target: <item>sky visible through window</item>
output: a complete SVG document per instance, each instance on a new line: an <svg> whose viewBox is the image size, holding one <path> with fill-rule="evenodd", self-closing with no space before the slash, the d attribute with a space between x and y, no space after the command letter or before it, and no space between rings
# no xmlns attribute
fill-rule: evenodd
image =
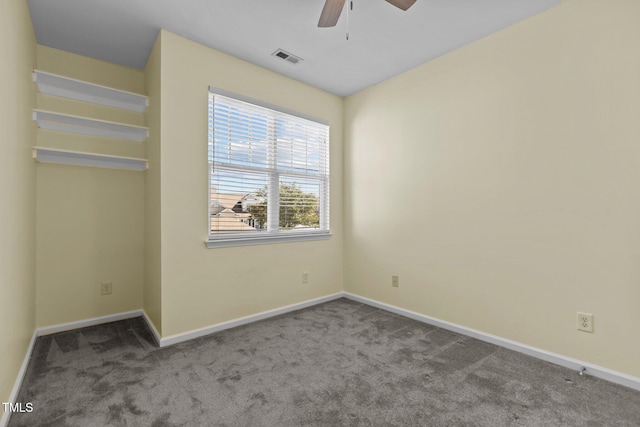
<svg viewBox="0 0 640 427"><path fill-rule="evenodd" d="M256 112L247 113L235 107L215 102L209 108L210 131L209 136L209 158L215 162L269 169L269 140L270 132L275 133L276 148L275 157L275 167L284 174L288 171L302 173L320 174L321 168L321 155L325 137L317 131L313 134L303 125L280 119L271 120L276 126L270 125L270 115ZM264 187L264 180L253 174L240 174L213 170L212 185L216 184L218 193L238 193L255 192ZM303 186L319 198L319 189L317 185L307 185ZM239 188L235 183L239 181L247 183ZM302 185L304 180L298 179L295 184Z"/></svg>

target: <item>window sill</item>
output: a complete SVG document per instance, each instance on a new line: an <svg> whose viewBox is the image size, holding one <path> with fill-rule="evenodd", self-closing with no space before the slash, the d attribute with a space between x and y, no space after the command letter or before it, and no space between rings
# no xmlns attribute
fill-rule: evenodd
<svg viewBox="0 0 640 427"><path fill-rule="evenodd" d="M322 232L320 233L286 233L256 237L238 236L234 236L215 238L211 238L205 242L205 246L209 249L225 247L244 246L248 246L281 243L321 240L328 240L332 235L328 232Z"/></svg>

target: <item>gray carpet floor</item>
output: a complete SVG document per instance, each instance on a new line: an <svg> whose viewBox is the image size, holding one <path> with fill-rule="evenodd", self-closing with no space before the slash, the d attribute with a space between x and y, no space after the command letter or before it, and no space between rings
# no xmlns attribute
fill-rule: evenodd
<svg viewBox="0 0 640 427"><path fill-rule="evenodd" d="M157 349L142 317L38 338L18 400L33 403L34 412L12 415L9 426L371 426L543 426L640 426L640 392L622 387L495 346L342 298L334 301L164 348Z"/></svg>

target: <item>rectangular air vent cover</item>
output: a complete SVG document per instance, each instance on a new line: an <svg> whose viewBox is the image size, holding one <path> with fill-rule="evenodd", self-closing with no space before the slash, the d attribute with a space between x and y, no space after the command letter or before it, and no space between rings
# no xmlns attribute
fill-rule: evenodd
<svg viewBox="0 0 640 427"><path fill-rule="evenodd" d="M303 59L297 56L287 52L281 49L277 49L276 51L272 53L272 55L282 59L293 64L298 64L298 63L303 61Z"/></svg>

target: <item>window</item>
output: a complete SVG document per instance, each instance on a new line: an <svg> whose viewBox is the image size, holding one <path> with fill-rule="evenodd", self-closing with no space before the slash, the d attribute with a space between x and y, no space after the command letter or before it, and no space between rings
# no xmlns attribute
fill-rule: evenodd
<svg viewBox="0 0 640 427"><path fill-rule="evenodd" d="M219 90L209 89L209 132L208 136L209 184L209 234L208 247L212 247L329 238L329 126L322 122L249 100Z"/></svg>

